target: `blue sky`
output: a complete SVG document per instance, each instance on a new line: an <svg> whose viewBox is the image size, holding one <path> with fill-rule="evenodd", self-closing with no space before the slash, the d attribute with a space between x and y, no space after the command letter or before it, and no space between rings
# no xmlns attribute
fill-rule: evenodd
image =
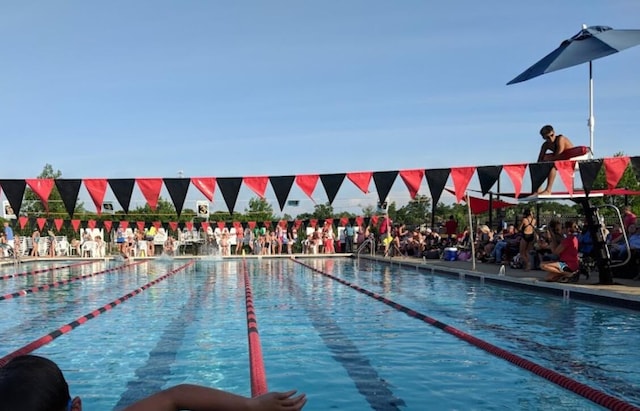
<svg viewBox="0 0 640 411"><path fill-rule="evenodd" d="M548 122L579 145L588 145L588 65L551 73L517 85L506 86L507 82L577 32L583 24L639 29L640 2L633 0L579 0L530 2L465 0L444 2L412 1L158 1L25 1L0 3L0 131L3 143L2 178L33 178L49 163L67 178L104 177L175 177L181 169L185 176L240 176L367 171L534 162L541 140L537 131ZM640 46L594 61L595 125L595 156L604 158L620 151L630 155L640 155L640 141L637 137L640 114ZM334 204L337 210L375 201L375 195L364 196L346 180ZM389 197L401 203L409 199L403 183L398 179ZM290 198L299 198L307 208L313 204L294 186ZM250 194L243 189L236 209L242 211ZM320 184L313 197L319 202L327 200ZM224 208L221 195L216 191L215 205ZM190 199L203 198L191 187ZM270 187L266 197L277 204ZM303 210L284 208L292 216ZM429 194L425 182L420 193Z"/></svg>

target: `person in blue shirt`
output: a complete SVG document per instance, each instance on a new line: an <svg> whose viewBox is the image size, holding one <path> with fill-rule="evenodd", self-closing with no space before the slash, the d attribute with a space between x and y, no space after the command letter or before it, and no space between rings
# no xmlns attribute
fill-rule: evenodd
<svg viewBox="0 0 640 411"><path fill-rule="evenodd" d="M5 238L7 242L7 243L13 250L15 247L15 239L13 231L11 227L10 226L8 221L4 221L4 230Z"/></svg>

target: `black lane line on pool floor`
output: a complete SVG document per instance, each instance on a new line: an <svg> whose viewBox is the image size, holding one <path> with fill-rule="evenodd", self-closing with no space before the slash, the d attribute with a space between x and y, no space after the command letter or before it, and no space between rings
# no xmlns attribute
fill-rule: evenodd
<svg viewBox="0 0 640 411"><path fill-rule="evenodd" d="M406 406L405 401L395 396L386 383L379 375L366 356L363 355L330 315L325 314L326 307L316 304L311 305L303 290L288 276L285 276L290 294L294 296L298 303L307 313L314 327L318 332L324 343L330 350L334 359L340 363L354 382L358 390L370 405L373 410L380 411L400 411L400 407Z"/></svg>
<svg viewBox="0 0 640 411"><path fill-rule="evenodd" d="M86 262L82 262L64 266L56 266L28 271L0 276L0 280L5 280L24 276L41 274L46 273L50 271L54 271L63 269L68 268L72 268L93 263L93 261Z"/></svg>
<svg viewBox="0 0 640 411"><path fill-rule="evenodd" d="M129 264L121 265L97 272L92 273L85 275L67 279L39 286L35 286L27 289L23 289L18 291L0 296L0 301L25 296L33 293L47 290L63 285L93 277L97 275L103 274L119 270L120 269L140 264L144 261L140 261Z"/></svg>
<svg viewBox="0 0 640 411"><path fill-rule="evenodd" d="M197 313L195 308L206 303L215 285L216 273L209 273L204 284L199 285L197 289L190 294L189 298L179 311L177 311L170 323L166 326L155 347L150 351L147 361L140 367L135 370L136 380L128 380L126 390L122 393L115 409L120 409L161 390L171 376L171 367L175 362L178 350L183 343L187 328L193 321Z"/></svg>
<svg viewBox="0 0 640 411"><path fill-rule="evenodd" d="M533 357L541 357L564 372L572 373L579 372L586 380L596 381L601 388L625 396L627 400L640 403L640 393L634 384L619 377L612 377L605 368L593 365L580 358L574 357L575 346L549 346L514 334L510 328L485 322L480 317L468 316L456 309L454 317L465 322L471 330L479 330L491 332L499 338L505 340L509 340L519 345L518 352L527 352ZM423 303L418 295L410 290L411 288L401 290L392 283L390 291L399 291L417 303ZM429 307L428 311L442 314L450 317L456 308L439 308ZM379 286L373 279L366 280L370 285Z"/></svg>
<svg viewBox="0 0 640 411"><path fill-rule="evenodd" d="M414 311L409 308L333 275L326 273L307 264L293 259L297 263L317 273L336 281L402 312L409 316L420 320L444 331L470 344L544 378L553 383L577 394L597 404L609 409L620 410L640 410L639 408L620 399L579 382L571 378L549 369L487 342L448 325L424 314Z"/></svg>
<svg viewBox="0 0 640 411"><path fill-rule="evenodd" d="M22 322L4 330L0 335L0 339L5 336L10 336L20 334L26 329L31 329L34 325L38 327L55 317L61 317L73 313L76 309L78 304L82 304L92 297L100 297L98 290L96 293L88 296L81 297L68 301L58 309L51 311L47 311L23 321ZM131 264L122 267L132 267ZM128 288L129 283L125 284ZM126 271L122 270L124 274Z"/></svg>
<svg viewBox="0 0 640 411"><path fill-rule="evenodd" d="M172 276L178 272L194 264L195 260L190 260L189 262L144 285L113 301L58 328L20 348L0 358L0 367L4 367L10 360L18 356L28 354L45 345L65 334L70 332L85 323L108 311L141 293L147 289Z"/></svg>

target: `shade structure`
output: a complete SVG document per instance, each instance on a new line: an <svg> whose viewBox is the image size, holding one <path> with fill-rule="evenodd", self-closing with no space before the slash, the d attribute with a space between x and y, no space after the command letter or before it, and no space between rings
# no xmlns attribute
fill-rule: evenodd
<svg viewBox="0 0 640 411"><path fill-rule="evenodd" d="M640 44L640 30L635 29L631 30L616 30L606 26L589 26L583 25L582 30L569 39L563 41L560 46L506 84L509 85L529 80L544 74L588 62L589 66L589 117L588 122L590 137L590 147L592 154L594 151L594 131L595 121L593 113L593 70L592 61Z"/></svg>

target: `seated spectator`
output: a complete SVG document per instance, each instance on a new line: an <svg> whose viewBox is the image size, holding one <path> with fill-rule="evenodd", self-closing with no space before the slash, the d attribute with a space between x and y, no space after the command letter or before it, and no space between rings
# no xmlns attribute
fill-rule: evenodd
<svg viewBox="0 0 640 411"><path fill-rule="evenodd" d="M481 261L487 261L495 245L493 242L493 231L486 225L482 225L478 227L475 245L476 258Z"/></svg>
<svg viewBox="0 0 640 411"><path fill-rule="evenodd" d="M513 249L515 247L516 251L519 247L520 241L520 237L518 233L517 233L513 224L510 224L502 235L502 238L497 241L490 254L489 262L494 262L498 264L502 264L507 262L504 257L509 248Z"/></svg>
<svg viewBox="0 0 640 411"><path fill-rule="evenodd" d="M545 280L550 282L566 280L576 274L579 268L577 227L574 222L567 221L564 228L565 236L561 242L552 252L558 256L558 261L547 261L541 263L540 268L548 273Z"/></svg>
<svg viewBox="0 0 640 411"><path fill-rule="evenodd" d="M629 250L640 250L640 233L635 223L628 226L628 234ZM616 244L612 246L610 250L611 258L615 260L625 260L628 255L628 251L625 243L621 242Z"/></svg>
<svg viewBox="0 0 640 411"><path fill-rule="evenodd" d="M173 238L174 237L168 236L163 245L163 250L164 254L172 256L173 254L174 256L175 248L175 242Z"/></svg>
<svg viewBox="0 0 640 411"><path fill-rule="evenodd" d="M31 355L23 355L12 359L4 367L0 368L0 394L2 410L21 410L82 411L82 403L79 397L71 398L68 384L60 368L52 361L42 357ZM155 393L124 408L123 411L141 411L145 410L164 411L174 411L186 409L201 410L207 409L236 410L242 409L261 410L287 410L294 411L301 410L307 401L303 393L294 398L295 391L269 393L253 398L245 397L207 387L188 384L182 384Z"/></svg>

